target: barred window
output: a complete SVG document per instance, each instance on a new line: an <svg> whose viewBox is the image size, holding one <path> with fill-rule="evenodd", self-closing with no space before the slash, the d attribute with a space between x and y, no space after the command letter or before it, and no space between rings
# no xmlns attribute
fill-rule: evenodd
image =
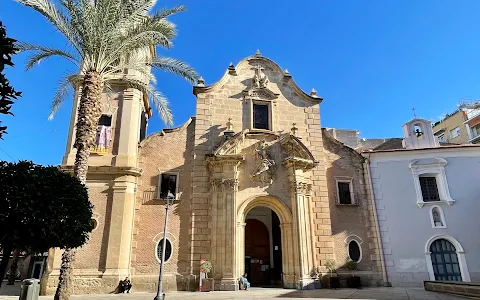
<svg viewBox="0 0 480 300"><path fill-rule="evenodd" d="M426 176L424 177L420 177L419 180L420 180L420 184L423 200L425 202L440 201L440 199L437 185L436 178L431 176L427 177Z"/></svg>

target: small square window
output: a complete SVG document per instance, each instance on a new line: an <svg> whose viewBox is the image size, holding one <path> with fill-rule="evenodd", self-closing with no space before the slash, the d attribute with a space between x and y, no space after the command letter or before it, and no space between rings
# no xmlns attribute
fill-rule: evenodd
<svg viewBox="0 0 480 300"><path fill-rule="evenodd" d="M439 142L446 143L446 139L445 134L442 134L438 136L438 138Z"/></svg>
<svg viewBox="0 0 480 300"><path fill-rule="evenodd" d="M457 137L460 136L461 131L459 127L457 127L451 130L450 131L450 136L452 139Z"/></svg>
<svg viewBox="0 0 480 300"><path fill-rule="evenodd" d="M270 130L269 113L269 104L253 103L253 128L256 129L261 129Z"/></svg>
<svg viewBox="0 0 480 300"><path fill-rule="evenodd" d="M99 119L98 124L100 126L111 126L112 124L112 117L111 115L107 115L103 114Z"/></svg>
<svg viewBox="0 0 480 300"><path fill-rule="evenodd" d="M165 174L161 174L160 191L160 198L162 199L166 199L169 192L173 194L173 195L176 200L177 186L177 175L173 174L163 173Z"/></svg>
<svg viewBox="0 0 480 300"><path fill-rule="evenodd" d="M425 202L440 201L440 199L437 185L436 178L435 177L427 176L423 177L419 177L420 184L423 200Z"/></svg>
<svg viewBox="0 0 480 300"><path fill-rule="evenodd" d="M478 124L476 125L471 128L473 135L473 137L478 137L476 136L480 135L480 124Z"/></svg>
<svg viewBox="0 0 480 300"><path fill-rule="evenodd" d="M353 204L352 202L352 198L350 186L350 182L337 182L338 198L339 204Z"/></svg>

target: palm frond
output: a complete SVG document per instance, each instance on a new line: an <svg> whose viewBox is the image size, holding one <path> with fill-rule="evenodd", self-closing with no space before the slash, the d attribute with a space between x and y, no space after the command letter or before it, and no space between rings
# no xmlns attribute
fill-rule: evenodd
<svg viewBox="0 0 480 300"><path fill-rule="evenodd" d="M52 120L55 114L58 110L69 94L70 90L70 88L74 88L73 87L70 80L73 75L74 77L74 74L67 74L61 78L51 105L51 109L50 113L48 117L48 120Z"/></svg>
<svg viewBox="0 0 480 300"><path fill-rule="evenodd" d="M179 12L183 12L186 11L186 6L181 5L173 8L167 9L162 9L155 13L152 17L154 19L163 19L170 16L175 14Z"/></svg>
<svg viewBox="0 0 480 300"><path fill-rule="evenodd" d="M168 49L172 46L172 40L176 35L175 25L167 20L160 20L154 21L150 18L146 18L136 25L122 32L113 32L109 35L117 36L116 37L120 35L120 38L112 39L114 41L109 45L108 57L103 62L102 69L104 69L114 62L117 57L137 51L151 45L158 45Z"/></svg>
<svg viewBox="0 0 480 300"><path fill-rule="evenodd" d="M144 78L145 83L149 82L154 79L153 75L151 71L151 63L150 54L145 51L136 51L135 53L131 53L129 57L124 59L120 59L116 64L112 65L106 70L103 72L104 76L117 76L123 73L127 70L136 71L140 76Z"/></svg>
<svg viewBox="0 0 480 300"><path fill-rule="evenodd" d="M30 56L25 67L27 71L43 60L54 56L58 56L66 59L73 63L74 65L79 66L79 62L77 58L71 53L58 49L50 48L38 45L31 44L22 42L18 42L17 46L20 51L26 51L31 50L37 52Z"/></svg>
<svg viewBox="0 0 480 300"><path fill-rule="evenodd" d="M141 21L148 16L149 11L153 8L157 1L155 0L137 0L135 1L128 1L128 4L123 5L120 12L120 20L116 27L123 30L127 28L133 24L134 25Z"/></svg>
<svg viewBox="0 0 480 300"><path fill-rule="evenodd" d="M156 57L152 59L152 67L175 74L180 76L186 80L192 83L196 82L199 76L194 69L187 64L180 60L172 58L166 57Z"/></svg>
<svg viewBox="0 0 480 300"><path fill-rule="evenodd" d="M151 106L154 106L159 114L161 118L166 125L173 126L174 122L173 121L173 115L169 107L169 103L167 98L160 92L155 89L152 85L148 85L146 90L148 99Z"/></svg>
<svg viewBox="0 0 480 300"><path fill-rule="evenodd" d="M70 25L68 18L56 8L54 4L49 0L15 0L19 3L31 8L35 10L41 14L58 30L69 40L74 48L81 54L81 47L77 44L78 40L77 35L75 31Z"/></svg>

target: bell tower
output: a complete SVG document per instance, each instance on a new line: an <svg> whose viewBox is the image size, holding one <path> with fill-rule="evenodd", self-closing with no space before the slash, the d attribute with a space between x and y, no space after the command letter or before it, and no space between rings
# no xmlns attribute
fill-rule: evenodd
<svg viewBox="0 0 480 300"><path fill-rule="evenodd" d="M147 120L153 115L146 96L143 92L130 87L120 79L112 85L112 91L109 93L104 93L101 100L102 104L102 114L98 122L96 137L96 145L90 148L89 166L108 166L137 167L137 161L138 143L146 137ZM73 105L66 150L62 163L65 166L70 166L74 164L75 160L76 150L73 146L75 138L75 126L78 116L78 109L82 86L82 78L78 75L73 82L75 88Z"/></svg>
<svg viewBox="0 0 480 300"><path fill-rule="evenodd" d="M138 168L138 158L139 142L145 138L146 134L147 120L153 115L146 95L140 90L130 87L122 78L127 75L147 83L145 78L132 70L128 70L110 83L111 87L109 93L104 93L101 100L102 114L98 121L96 136L96 144L90 149L89 166L86 185L89 193L89 199L93 206L93 217L96 225L86 244L77 250L73 275L76 282L82 282L81 286L96 286L99 294L109 290L114 290L120 279L131 276L132 244L136 192L142 170ZM74 93L73 105L65 154L62 163L62 169L73 173L76 151L74 144L79 103L82 89L82 76L78 75L73 79ZM49 253L49 269L45 285L47 294L54 293L56 286L61 264L61 251L53 248ZM97 282L91 282L93 277Z"/></svg>
<svg viewBox="0 0 480 300"><path fill-rule="evenodd" d="M402 142L404 148L411 149L430 148L439 147L439 143L436 137L434 136L431 122L424 119L416 118L408 122L403 125L404 135L404 139Z"/></svg>

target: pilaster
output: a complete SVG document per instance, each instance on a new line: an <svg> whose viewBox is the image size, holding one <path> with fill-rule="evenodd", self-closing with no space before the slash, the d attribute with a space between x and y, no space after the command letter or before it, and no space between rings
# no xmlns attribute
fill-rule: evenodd
<svg viewBox="0 0 480 300"><path fill-rule="evenodd" d="M133 225L135 201L136 177L129 175L125 175L115 179L113 187L113 197L109 232L108 239L108 245L104 277L110 276L115 278L122 279L129 274Z"/></svg>
<svg viewBox="0 0 480 300"><path fill-rule="evenodd" d="M238 286L237 259L237 216L236 212L237 204L238 178L237 180L238 172L237 168L239 161L222 161L221 163L209 162L213 164L212 185L211 227L212 239L212 255L213 273L217 290L238 290Z"/></svg>
<svg viewBox="0 0 480 300"><path fill-rule="evenodd" d="M121 104L121 116L120 131L121 133L118 138L118 152L114 164L117 166L136 166L137 164L138 141L140 129L138 119L142 110L141 103L143 94L141 91L130 88L123 91L123 100Z"/></svg>
<svg viewBox="0 0 480 300"><path fill-rule="evenodd" d="M310 199L311 191L312 186L304 176L304 170L301 168L296 168L295 163L286 164L290 185L290 196L292 208L293 221L292 228L295 246L294 251L293 250L295 260L294 265L296 269L295 274L299 275L296 279L297 288L303 288L312 282L310 274L311 270L314 266L314 258L312 250L312 234L310 214L310 207L308 199Z"/></svg>

